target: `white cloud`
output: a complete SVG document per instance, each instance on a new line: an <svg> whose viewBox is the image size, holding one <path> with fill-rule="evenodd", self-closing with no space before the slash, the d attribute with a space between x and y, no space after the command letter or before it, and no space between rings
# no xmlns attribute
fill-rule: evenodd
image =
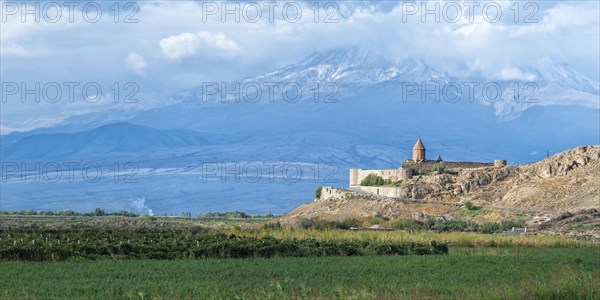
<svg viewBox="0 0 600 300"><path fill-rule="evenodd" d="M558 27L566 27L586 25L593 23L598 21L598 11L593 9L587 9L571 5L559 4L547 10L544 15L543 22L544 23L555 25Z"/></svg>
<svg viewBox="0 0 600 300"><path fill-rule="evenodd" d="M209 47L219 51L220 56L229 57L234 56L240 49L239 45L234 41L222 33L213 34L209 32L205 31L198 32L198 37Z"/></svg>
<svg viewBox="0 0 600 300"><path fill-rule="evenodd" d="M160 46L164 54L171 60L177 60L186 57L193 56L202 52L203 55L211 55L216 54L219 56L226 58L230 58L236 55L240 48L238 44L223 33L213 33L206 31L200 31L199 33L195 34L187 32L165 38L160 41Z"/></svg>
<svg viewBox="0 0 600 300"><path fill-rule="evenodd" d="M0 134L4 135L12 132L21 131L27 131L39 128L55 126L66 119L66 116L57 114L48 114L43 116L37 117L28 117L15 122L4 122L0 123Z"/></svg>
<svg viewBox="0 0 600 300"><path fill-rule="evenodd" d="M174 60L180 59L184 57L191 56L197 53L200 45L200 38L195 34L186 32L175 36L170 36L161 40L160 42L160 46L163 52L169 59Z"/></svg>
<svg viewBox="0 0 600 300"><path fill-rule="evenodd" d="M147 76L146 75L146 69L148 65L146 60L140 55L136 53L129 53L125 60L126 67L134 73L143 77Z"/></svg>
<svg viewBox="0 0 600 300"><path fill-rule="evenodd" d="M516 67L505 67L500 71L498 75L497 75L499 79L504 80L514 80L529 81L533 81L537 79L537 76L534 74L526 72Z"/></svg>

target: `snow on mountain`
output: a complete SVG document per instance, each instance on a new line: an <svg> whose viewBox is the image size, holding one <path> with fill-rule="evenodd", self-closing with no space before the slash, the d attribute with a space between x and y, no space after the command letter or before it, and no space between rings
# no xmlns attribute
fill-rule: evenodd
<svg viewBox="0 0 600 300"><path fill-rule="evenodd" d="M447 75L438 72L418 60L406 60L398 63L384 57L370 49L362 47L349 48L351 49L334 50L323 53L316 53L296 64L291 65L270 73L243 79L247 82L270 82L287 81L300 83L305 82L334 82L339 85L347 85L360 86L371 85L391 80L400 80L421 82L428 81L447 80Z"/></svg>
<svg viewBox="0 0 600 300"><path fill-rule="evenodd" d="M590 93L594 94L598 94L599 90L599 84L586 77L578 72L568 65L563 63L551 65L551 67L544 70L540 75L546 82L555 84L562 87Z"/></svg>
<svg viewBox="0 0 600 300"><path fill-rule="evenodd" d="M534 75L535 79L528 81L521 80L507 81L502 82L503 90L501 100L493 103L497 116L506 119L513 119L518 117L527 109L534 106L563 105L574 105L596 109L600 109L600 94L599 85L575 70L566 64L561 64L547 63L544 67L537 69L529 68L528 73Z"/></svg>
<svg viewBox="0 0 600 300"><path fill-rule="evenodd" d="M394 60L368 47L354 47L314 54L296 64L289 65L273 72L245 78L239 81L242 90L244 85L257 83L262 86L262 100L267 99L265 83L279 83L274 92L274 101L283 101L281 87L287 83L296 83L304 89L303 101L310 101L317 83L322 87L326 84L335 85L335 92L346 98L351 98L362 90L375 87L394 88L399 98L405 92L406 85L418 85L417 97L427 93L421 90L422 84L430 88L437 84L437 94L453 100L455 89L441 90L447 85L458 84L464 89L458 98L465 102L467 98L465 83L477 83L473 95L476 102L494 107L496 117L507 120L517 118L527 109L533 106L564 105L574 105L599 109L600 105L598 84L578 72L566 64L556 64L550 61L536 67L522 66L515 69L529 75L528 80L518 79L504 79L473 77L465 77L461 74L450 75L434 68L422 61L414 59ZM224 97L222 92L210 96L200 87L187 92L187 97L178 97L182 102L191 99L209 99L205 104L223 101L239 101L241 97ZM499 85L501 96L496 99L493 88L489 93L491 100L486 99L483 95L482 87L490 83ZM227 83L227 87L231 88L235 83ZM250 93L248 98L253 98L257 95ZM371 97L378 97L376 92ZM256 101L261 104L266 101Z"/></svg>

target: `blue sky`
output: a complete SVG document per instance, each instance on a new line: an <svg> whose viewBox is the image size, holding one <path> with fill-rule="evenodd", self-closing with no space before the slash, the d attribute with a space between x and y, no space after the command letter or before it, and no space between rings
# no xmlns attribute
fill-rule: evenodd
<svg viewBox="0 0 600 300"><path fill-rule="evenodd" d="M532 2L535 6L525 7L526 2L497 2L486 14L477 8L469 15L465 2L450 2L458 5L449 7L447 2L440 2L439 23L431 15L424 22L422 12L412 13L416 6L419 10L424 6L403 5L396 2L341 1L326 9L320 1L319 16L315 16L314 2L296 2L288 8L287 18L283 17L283 8L287 2L278 2L271 20L266 2L256 2L262 10L261 18L254 18L252 7L245 7L246 2L227 2L226 8L234 9L239 5L240 21L236 22L231 14L223 21L222 2L176 1L139 1L128 7L119 1L119 13L115 15L114 1L100 2L103 13L96 24L82 17L81 8L88 2L77 2L72 21L66 15L67 7L61 7L63 15L53 24L42 17L37 23L30 14L28 22L23 22L21 12L7 13L16 2L22 10L21 2L2 1L2 14L0 52L2 82L33 83L96 82L103 88L103 100L96 103L77 100L72 103L62 100L57 103L8 101L1 104L0 133L52 125L67 117L92 111L119 108L135 109L160 104L158 96L197 86L203 82L233 80L264 73L298 61L315 52L364 44L377 48L394 59L419 58L438 69L453 74L473 75L490 80L531 78L528 67L542 70L551 62L566 63L593 80L598 81L600 32L600 10L596 1ZM140 88L136 95L140 102L133 104L113 103L110 87L115 82L121 83L133 82ZM489 21L498 7L503 11L498 21ZM43 5L47 2L27 2L28 9L35 9L35 3ZM460 18L452 14L454 7L462 9ZM210 15L206 9L215 9L215 5L220 10ZM301 18L293 13L299 8L302 13ZM436 8L435 2L428 2L429 8ZM125 23L126 18L136 23Z"/></svg>

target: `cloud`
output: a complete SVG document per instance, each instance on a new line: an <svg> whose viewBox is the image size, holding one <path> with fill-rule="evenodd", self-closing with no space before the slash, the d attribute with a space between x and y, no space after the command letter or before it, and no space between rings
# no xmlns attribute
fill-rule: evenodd
<svg viewBox="0 0 600 300"><path fill-rule="evenodd" d="M135 74L145 77L146 76L146 72L145 72L148 65L145 59L140 55L136 53L131 53L126 57L125 62L126 68L130 70Z"/></svg>
<svg viewBox="0 0 600 300"><path fill-rule="evenodd" d="M198 37L204 42L206 46L213 48L218 51L221 56L228 57L234 56L240 49L239 45L234 41L222 33L217 33L213 34L209 32L205 31L198 32Z"/></svg>
<svg viewBox="0 0 600 300"><path fill-rule="evenodd" d="M517 3L522 9L524 2L500 2L505 18L499 23L486 22L481 15L475 15L472 22L465 16L458 22L422 22L420 14L404 18L400 2L339 1L316 17L313 2L297 2L302 8L302 18L294 23L283 20L282 12L283 3L275 7L274 20L269 20L269 12L265 10L259 22L233 21L222 21L221 15L216 14L203 21L203 8L201 1L135 1L140 9L135 15L138 23L115 22L110 13L98 23L89 23L82 19L81 5L75 10L75 22L70 22L66 12L59 23L37 22L22 23L18 14L0 26L1 77L3 81L70 82L98 82L107 91L114 82L124 83L134 81L139 85L140 103L127 107L132 109L146 105L158 95L166 95L197 86L204 81L227 81L265 73L299 61L314 53L358 45L369 45L397 61L406 58L421 59L436 69L453 75L478 76L485 79L510 78L531 78L530 70L538 69L539 60L547 58L556 63L565 63L594 80L598 81L600 21L598 17L599 3L590 1L566 2L549 1L533 3L540 7L534 16L538 23L514 22L511 8ZM19 103L15 102L2 105L3 124L46 115L48 105L58 111L72 113L66 106L57 108L60 104ZM523 20L532 10L520 10L519 18ZM331 13L338 21L334 23L323 22ZM123 103L110 103L112 109Z"/></svg>
<svg viewBox="0 0 600 300"><path fill-rule="evenodd" d="M163 52L169 59L173 60L182 59L180 58L191 56L197 53L200 45L200 38L195 34L186 32L175 36L170 36L161 40L160 42L160 46Z"/></svg>
<svg viewBox="0 0 600 300"><path fill-rule="evenodd" d="M14 42L9 42L5 43L0 44L0 51L3 55L10 56L26 56L30 55L30 51L29 51L24 47Z"/></svg>
<svg viewBox="0 0 600 300"><path fill-rule="evenodd" d="M213 33L206 31L201 31L196 34L187 32L172 36L162 39L159 43L163 53L171 60L176 60L192 56L199 54L200 50L203 50L203 55L211 55L216 54L219 56L226 58L231 58L238 52L240 48L238 44L223 33Z"/></svg>
<svg viewBox="0 0 600 300"><path fill-rule="evenodd" d="M498 78L502 80L514 80L529 81L533 81L537 79L537 76L534 74L526 72L516 67L506 67L501 70L498 75Z"/></svg>
<svg viewBox="0 0 600 300"><path fill-rule="evenodd" d="M17 131L27 131L32 130L37 128L50 127L54 126L58 124L67 118L57 113L55 114L48 114L44 116L38 117L28 117L15 122L4 122L0 123L0 134L3 135L11 133Z"/></svg>
<svg viewBox="0 0 600 300"><path fill-rule="evenodd" d="M563 28L566 27L581 26L581 25L585 26L598 21L598 10L596 9L583 8L577 6L558 3L557 5L547 10L544 14L543 23L550 24Z"/></svg>

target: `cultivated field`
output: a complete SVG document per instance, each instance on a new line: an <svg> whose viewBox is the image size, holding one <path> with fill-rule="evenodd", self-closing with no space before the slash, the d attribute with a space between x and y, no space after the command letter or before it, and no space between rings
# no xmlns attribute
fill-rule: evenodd
<svg viewBox="0 0 600 300"><path fill-rule="evenodd" d="M455 232L438 233L423 231L413 233L403 232L355 231L336 229L299 229L265 228L253 225L245 229L243 220L188 220L184 219L96 217L81 219L44 218L41 222L33 217L12 217L3 221L0 231L0 299L50 299L61 298L116 299L286 299L294 298L357 299L445 298L466 299L600 299L600 244L596 241L553 236L488 234Z"/></svg>
<svg viewBox="0 0 600 300"><path fill-rule="evenodd" d="M0 274L0 298L11 299L84 298L89 299L251 299L322 298L397 299L406 298L509 299L600 299L600 265L598 249L578 249L530 249L525 250L463 249L452 251L449 256L381 256L249 259L161 260L94 261L76 260L64 262L3 262Z"/></svg>

